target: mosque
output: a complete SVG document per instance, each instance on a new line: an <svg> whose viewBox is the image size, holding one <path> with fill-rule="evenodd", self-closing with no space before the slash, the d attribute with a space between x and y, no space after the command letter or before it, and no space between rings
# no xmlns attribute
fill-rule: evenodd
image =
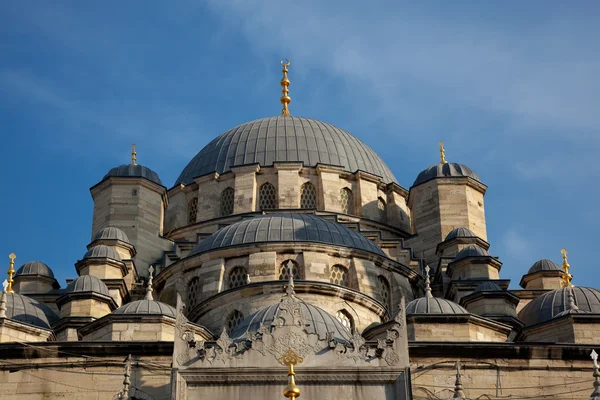
<svg viewBox="0 0 600 400"><path fill-rule="evenodd" d="M600 376L595 349L600 351L600 290L573 284L565 248L525 269L518 289L509 289L509 280L501 278L502 261L495 257L487 240L484 198L487 187L474 170L462 164L447 161L442 143L439 162L423 170L406 190L375 151L343 129L317 120L290 115L288 62L282 62L282 115L249 121L224 132L199 151L169 188L150 167L138 164L135 146L130 163L113 168L89 190L94 202L90 243L74 263L74 278L61 285L43 260L17 263L14 253L9 256L8 276L0 301L0 391L2 399L147 399L348 399L600 399Z"/></svg>

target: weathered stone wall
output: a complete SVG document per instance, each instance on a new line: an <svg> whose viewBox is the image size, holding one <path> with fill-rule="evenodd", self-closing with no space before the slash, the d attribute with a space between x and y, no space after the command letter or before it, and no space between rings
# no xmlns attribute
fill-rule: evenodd
<svg viewBox="0 0 600 400"><path fill-rule="evenodd" d="M83 337L82 341L148 341L152 342L159 341L173 341L174 337L174 321L171 323L153 321L143 322L135 322L117 322L111 323Z"/></svg>
<svg viewBox="0 0 600 400"><path fill-rule="evenodd" d="M409 340L428 342L434 341L437 342L506 342L508 332L499 332L491 328L470 322L460 323L439 323L419 322L409 323L407 325L408 336Z"/></svg>

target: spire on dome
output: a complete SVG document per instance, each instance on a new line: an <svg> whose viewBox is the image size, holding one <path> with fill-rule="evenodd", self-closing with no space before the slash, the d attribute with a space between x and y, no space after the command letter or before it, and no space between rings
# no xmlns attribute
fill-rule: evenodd
<svg viewBox="0 0 600 400"><path fill-rule="evenodd" d="M7 272L8 276L7 284L7 288L4 290L10 293L14 293L14 291L12 287L13 281L14 283L13 276L15 273L14 265L14 261L16 257L15 253L10 253L8 257L10 258L9 268Z"/></svg>
<svg viewBox="0 0 600 400"><path fill-rule="evenodd" d="M563 262L561 267L563 271L562 280L562 284L561 282L562 287L573 287L572 282L571 284L572 276L569 272L570 266L568 262L567 257L568 251L564 247L561 251Z"/></svg>
<svg viewBox="0 0 600 400"><path fill-rule="evenodd" d="M594 380L593 387L594 385L594 390L590 397L590 400L600 400L600 373L598 364L597 359L598 361L598 355L595 351L594 349L590 354L591 357L593 361L594 367L594 373L593 371Z"/></svg>
<svg viewBox="0 0 600 400"><path fill-rule="evenodd" d="M462 381L461 377L460 364L459 362L456 362L456 378L454 392L453 398L456 399L465 399L465 395L463 389Z"/></svg>
<svg viewBox="0 0 600 400"><path fill-rule="evenodd" d="M296 386L295 381L295 373L293 367L295 365L304 362L303 358L297 354L290 348L283 356L282 358L278 360L281 364L288 366L288 385L283 393L286 398L294 399L300 396L300 389Z"/></svg>
<svg viewBox="0 0 600 400"><path fill-rule="evenodd" d="M293 264L291 260L287 262L287 265L289 278L288 283L288 285L286 289L286 293L290 296L295 295L294 287L293 274Z"/></svg>
<svg viewBox="0 0 600 400"><path fill-rule="evenodd" d="M136 161L137 159L136 145L134 144L132 144L132 153L131 151L132 160L131 164L133 165L137 165Z"/></svg>
<svg viewBox="0 0 600 400"><path fill-rule="evenodd" d="M440 163L443 164L447 164L447 162L445 158L444 142L442 141L440 141L439 144L440 148L439 153L440 151L440 156L441 160Z"/></svg>
<svg viewBox="0 0 600 400"><path fill-rule="evenodd" d="M6 313L7 309L6 302L7 304L7 293L8 281L4 279L3 285L2 283L3 289L0 299L0 318L5 318L7 317Z"/></svg>
<svg viewBox="0 0 600 400"><path fill-rule="evenodd" d="M129 394L131 382L130 380L131 372L130 374L131 362L131 355L128 355L126 359L125 360L125 368L123 384L123 389L117 394L116 398L121 400L130 399L130 394Z"/></svg>
<svg viewBox="0 0 600 400"><path fill-rule="evenodd" d="M569 286L568 297L568 304L569 310L579 310L579 309L575 303L574 298L574 293L572 285L570 288Z"/></svg>
<svg viewBox="0 0 600 400"><path fill-rule="evenodd" d="M430 274L429 276L430 268L428 264L425 268L425 286L426 298L431 298L433 297L431 292L430 281Z"/></svg>
<svg viewBox="0 0 600 400"><path fill-rule="evenodd" d="M281 116L291 116L288 108L289 103L291 102L291 98L288 96L289 92L288 87L290 82L287 76L288 70L288 66L290 65L290 61L286 59L280 61L280 63L283 68L282 73L283 71L283 77L281 80L280 84L282 88L282 92L283 96L280 99L280 101L283 106Z"/></svg>
<svg viewBox="0 0 600 400"><path fill-rule="evenodd" d="M153 289L153 275L154 269L152 265L150 265L149 270L149 277L146 291L145 300L153 300L153 293L152 295Z"/></svg>

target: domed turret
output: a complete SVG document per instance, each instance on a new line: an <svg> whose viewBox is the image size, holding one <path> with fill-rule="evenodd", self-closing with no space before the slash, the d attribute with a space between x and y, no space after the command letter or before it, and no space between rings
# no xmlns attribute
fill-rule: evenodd
<svg viewBox="0 0 600 400"><path fill-rule="evenodd" d="M124 231L118 228L114 227L106 227L97 232L93 239L94 241L99 240L119 240L126 243L130 243L128 238Z"/></svg>
<svg viewBox="0 0 600 400"><path fill-rule="evenodd" d="M48 278L55 279L53 271L51 270L49 266L41 262L37 261L32 261L22 265L16 272L14 277L20 276L31 275L35 275Z"/></svg>
<svg viewBox="0 0 600 400"><path fill-rule="evenodd" d="M23 264L17 271L14 276L14 290L19 293L23 294L28 293L45 293L53 289L58 289L60 286L58 282L55 278L53 272L49 266L39 261L34 261Z"/></svg>
<svg viewBox="0 0 600 400"><path fill-rule="evenodd" d="M98 245L93 247L84 254L83 259L102 258L106 258L118 261L121 261L121 257L119 255L116 250L111 247L104 245Z"/></svg>
<svg viewBox="0 0 600 400"><path fill-rule="evenodd" d="M439 178L468 177L480 183L480 179L475 172L468 167L464 165L456 163L438 163L422 171L417 177L412 186L416 186L426 182L432 179Z"/></svg>
<svg viewBox="0 0 600 400"><path fill-rule="evenodd" d="M537 261L533 264L525 275L523 275L519 285L527 290L553 290L561 288L562 279L561 278L563 274L561 267L552 261L547 259L542 259Z"/></svg>
<svg viewBox="0 0 600 400"><path fill-rule="evenodd" d="M533 264L528 271L528 275L536 272L545 271L562 271L560 267L557 264L550 260L546 259L541 259Z"/></svg>
<svg viewBox="0 0 600 400"><path fill-rule="evenodd" d="M488 251L479 246L473 245L469 245L457 253L455 260L456 262L465 258L476 257L491 257Z"/></svg>
<svg viewBox="0 0 600 400"><path fill-rule="evenodd" d="M457 238L472 238L477 237L477 236L474 232L467 228L462 227L458 227L449 232L445 239L445 241L446 241Z"/></svg>
<svg viewBox="0 0 600 400"><path fill-rule="evenodd" d="M45 305L31 298L15 293L7 293L6 304L7 309L6 312L7 318L39 327L49 329L59 318L52 310Z"/></svg>

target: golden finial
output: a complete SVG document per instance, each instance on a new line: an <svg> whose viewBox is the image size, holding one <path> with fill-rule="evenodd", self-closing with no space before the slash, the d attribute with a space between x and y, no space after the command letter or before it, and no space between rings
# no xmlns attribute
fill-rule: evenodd
<svg viewBox="0 0 600 400"><path fill-rule="evenodd" d="M132 153L131 151L132 160L131 164L133 165L137 165L136 161L137 159L136 145L134 144L132 144Z"/></svg>
<svg viewBox="0 0 600 400"><path fill-rule="evenodd" d="M283 96L280 99L281 104L282 102L283 107L281 116L291 116L289 111L288 106L292 99L288 95L289 92L288 87L290 82L287 76L288 71L288 67L290 64L290 60L285 59L280 62L283 68L282 73L283 71L283 77L281 80L280 84L282 88L282 92Z"/></svg>
<svg viewBox="0 0 600 400"><path fill-rule="evenodd" d="M9 257L10 261L9 268L7 272L8 276L8 283L6 291L9 293L14 293L14 290L12 289L12 285L14 281L13 276L15 272L14 265L14 260L16 259L16 255L14 253L10 253L8 257Z"/></svg>
<svg viewBox="0 0 600 400"><path fill-rule="evenodd" d="M562 280L562 287L573 287L572 282L571 284L572 276L569 272L570 266L568 262L567 257L568 252L564 247L561 251L562 256L563 260L562 265L563 274L561 278Z"/></svg>
<svg viewBox="0 0 600 400"><path fill-rule="evenodd" d="M300 396L300 389L296 386L294 376L295 378L295 373L293 367L295 365L304 362L303 358L290 349L278 360L282 364L288 366L288 385L283 393L286 398L294 399Z"/></svg>
<svg viewBox="0 0 600 400"><path fill-rule="evenodd" d="M441 164L447 164L447 162L445 158L444 142L442 141L440 141L439 144L440 148L440 152Z"/></svg>

